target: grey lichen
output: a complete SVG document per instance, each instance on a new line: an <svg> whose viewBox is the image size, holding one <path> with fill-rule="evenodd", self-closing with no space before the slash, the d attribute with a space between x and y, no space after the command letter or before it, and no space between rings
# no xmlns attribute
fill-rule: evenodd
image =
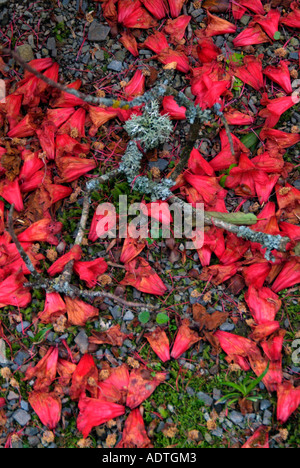
<svg viewBox="0 0 300 468"><path fill-rule="evenodd" d="M142 152L138 148L136 141L129 141L126 151L122 158L122 161L119 166L119 171L124 173L129 183L131 184L139 173L141 160L143 156Z"/></svg>
<svg viewBox="0 0 300 468"><path fill-rule="evenodd" d="M274 257L271 255L272 250L279 250L283 238L279 235L272 235L261 232L254 231L248 227L244 226L239 226L236 235L243 238L251 241L252 242L256 242L261 244L263 248L266 248L265 257L268 261L274 261Z"/></svg>
<svg viewBox="0 0 300 468"><path fill-rule="evenodd" d="M132 139L140 141L140 142L146 150L154 149L168 140L173 130L173 126L168 116L159 114L159 102L155 100L147 103L142 116L139 116L134 114L131 119L127 120L124 126L125 129Z"/></svg>
<svg viewBox="0 0 300 468"><path fill-rule="evenodd" d="M141 160L143 155L138 148L136 141L130 141L128 145L125 153L119 166L119 171L125 174L126 178L133 188L141 193L150 195L153 200L168 198L171 194L170 188L175 184L171 179L162 179L159 183L152 181L147 176L139 176L140 166Z"/></svg>

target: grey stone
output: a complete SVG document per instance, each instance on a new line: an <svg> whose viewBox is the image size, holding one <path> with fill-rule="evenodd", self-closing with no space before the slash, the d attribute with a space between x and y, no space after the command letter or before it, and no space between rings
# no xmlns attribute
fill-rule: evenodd
<svg viewBox="0 0 300 468"><path fill-rule="evenodd" d="M132 311L127 311L124 316L123 319L125 321L132 321L134 319L134 315Z"/></svg>
<svg viewBox="0 0 300 468"><path fill-rule="evenodd" d="M197 398L203 402L206 406L211 406L213 403L213 398L212 398L208 395L203 392L198 392L197 394Z"/></svg>
<svg viewBox="0 0 300 468"><path fill-rule="evenodd" d="M98 50L97 52L96 50L95 57L98 61L104 61L104 51L102 50Z"/></svg>
<svg viewBox="0 0 300 468"><path fill-rule="evenodd" d="M91 24L89 29L88 36L88 40L90 41L97 42L105 41L110 31L110 27L104 25L94 20Z"/></svg>
<svg viewBox="0 0 300 468"><path fill-rule="evenodd" d="M115 320L117 320L121 317L122 313L122 312L120 307L116 305L112 308L110 308L110 312Z"/></svg>
<svg viewBox="0 0 300 468"><path fill-rule="evenodd" d="M27 412L22 409L18 409L12 416L15 421L22 426L25 426L31 419L31 417Z"/></svg>
<svg viewBox="0 0 300 468"><path fill-rule="evenodd" d="M0 6L3 6L7 4L9 0L0 0Z"/></svg>
<svg viewBox="0 0 300 468"><path fill-rule="evenodd" d="M263 425L268 426L272 424L272 414L269 410L265 410L263 416Z"/></svg>
<svg viewBox="0 0 300 468"><path fill-rule="evenodd" d="M216 429L211 432L211 433L213 436L221 438L223 435L223 429L221 428L216 428Z"/></svg>
<svg viewBox="0 0 300 468"><path fill-rule="evenodd" d="M123 67L123 63L119 61L115 60L112 60L108 66L107 68L110 70L114 71L119 72L121 71Z"/></svg>
<svg viewBox="0 0 300 468"><path fill-rule="evenodd" d="M244 418L244 417L241 413L236 411L232 411L229 415L228 418L235 424L239 425L243 422Z"/></svg>
<svg viewBox="0 0 300 468"><path fill-rule="evenodd" d="M243 15L243 16L240 20L240 21L245 27L248 24L251 19L251 17L247 15Z"/></svg>
<svg viewBox="0 0 300 468"><path fill-rule="evenodd" d="M213 391L213 399L217 401L218 400L221 398L221 390L220 390L216 388L214 388Z"/></svg>
<svg viewBox="0 0 300 468"><path fill-rule="evenodd" d="M18 399L19 397L19 395L12 391L10 391L7 396L7 400L9 401Z"/></svg>
<svg viewBox="0 0 300 468"><path fill-rule="evenodd" d="M56 53L56 41L54 37L49 37L46 44L47 49L49 49L52 53L53 56L53 52Z"/></svg>
<svg viewBox="0 0 300 468"><path fill-rule="evenodd" d="M87 353L89 344L88 337L85 331L83 330L81 330L74 340L78 347L81 353L83 354Z"/></svg>
<svg viewBox="0 0 300 468"><path fill-rule="evenodd" d="M169 165L169 161L165 159L161 159L161 158L156 161L153 161L149 162L149 166L150 168L155 167L157 167L160 171L164 171L168 166Z"/></svg>
<svg viewBox="0 0 300 468"><path fill-rule="evenodd" d="M203 9L201 8L199 9L197 9L191 12L191 15L195 18L196 18L201 15L203 14Z"/></svg>
<svg viewBox="0 0 300 468"><path fill-rule="evenodd" d="M299 53L297 52L291 52L289 55L289 59L294 60L298 60L299 58Z"/></svg>
<svg viewBox="0 0 300 468"><path fill-rule="evenodd" d="M235 329L235 325L232 323L226 322L224 323L220 326L220 329L223 331L229 332Z"/></svg>
<svg viewBox="0 0 300 468"><path fill-rule="evenodd" d="M25 410L23 411L28 411L29 409L29 405L26 401L22 400L21 399L20 407L21 405L21 409Z"/></svg>
<svg viewBox="0 0 300 468"><path fill-rule="evenodd" d="M6 356L6 350L5 341L2 339L0 339L0 365L5 365L9 362Z"/></svg>
<svg viewBox="0 0 300 468"><path fill-rule="evenodd" d="M264 411L270 407L271 407L271 402L268 400L262 400L260 403L260 408L263 412Z"/></svg>
<svg viewBox="0 0 300 468"><path fill-rule="evenodd" d="M31 447L35 447L40 443L40 439L36 436L29 436L28 438L28 442Z"/></svg>
<svg viewBox="0 0 300 468"><path fill-rule="evenodd" d="M27 328L31 325L30 322L26 321L22 321L24 322L20 322L16 327L16 331L19 333L21 333Z"/></svg>
<svg viewBox="0 0 300 468"><path fill-rule="evenodd" d="M33 51L30 45L28 44L24 44L22 45L17 47L16 50L17 52L20 56L25 62L29 62L34 59L34 56Z"/></svg>
<svg viewBox="0 0 300 468"><path fill-rule="evenodd" d="M28 359L30 356L28 352L20 350L15 357L14 362L16 364L20 366L24 363L24 361Z"/></svg>

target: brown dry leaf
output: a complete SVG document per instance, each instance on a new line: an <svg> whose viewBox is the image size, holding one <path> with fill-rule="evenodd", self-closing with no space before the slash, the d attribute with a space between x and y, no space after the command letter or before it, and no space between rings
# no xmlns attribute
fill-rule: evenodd
<svg viewBox="0 0 300 468"><path fill-rule="evenodd" d="M7 419L5 413L3 409L1 409L0 412L0 427L2 427L6 425Z"/></svg>
<svg viewBox="0 0 300 468"><path fill-rule="evenodd" d="M251 401L245 398L241 398L238 403L242 414L245 415L253 412L253 405Z"/></svg>
<svg viewBox="0 0 300 468"><path fill-rule="evenodd" d="M216 429L217 428L217 424L213 419L209 419L207 422L207 429L210 431L212 431Z"/></svg>
<svg viewBox="0 0 300 468"><path fill-rule="evenodd" d="M1 158L1 166L6 170L5 174L8 180L10 181L14 181L14 179L18 176L20 172L20 168L22 160L17 149L13 148L12 149L7 141L6 146L6 151L7 151Z"/></svg>
<svg viewBox="0 0 300 468"><path fill-rule="evenodd" d="M80 448L89 448L91 447L93 443L92 440L87 438L88 439L81 439L77 442L77 446Z"/></svg>
<svg viewBox="0 0 300 468"><path fill-rule="evenodd" d="M200 331L204 328L210 331L217 329L221 324L225 322L228 317L228 313L216 311L211 314L207 313L205 307L200 304L193 304L193 317L195 321L199 325Z"/></svg>
<svg viewBox="0 0 300 468"><path fill-rule="evenodd" d="M229 0L205 0L203 4L202 3L202 7L213 13L222 13L227 12L230 7L230 5Z"/></svg>
<svg viewBox="0 0 300 468"><path fill-rule="evenodd" d="M129 335L127 335L121 332L120 325L118 324L114 326L113 326L106 331L100 332L98 332L92 331L92 335L89 339L90 344L91 343L98 344L108 344L113 346L117 346L121 347L123 344L124 340L128 338Z"/></svg>

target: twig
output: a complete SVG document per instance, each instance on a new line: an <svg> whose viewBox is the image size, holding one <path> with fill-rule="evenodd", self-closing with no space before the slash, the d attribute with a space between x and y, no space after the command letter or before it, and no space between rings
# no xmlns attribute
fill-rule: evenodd
<svg viewBox="0 0 300 468"><path fill-rule="evenodd" d="M286 237L277 236L271 235L261 232L254 231L247 227L243 226L239 226L225 222L225 221L218 219L209 215L204 212L204 225L215 226L219 228L235 234L239 237L249 240L253 242L257 242L261 244L263 248L267 248L269 251L274 250L281 252L286 252L287 244L291 242L290 238ZM197 209L188 204L176 196L172 196L168 201L171 204L175 203L179 205L181 209L184 208L185 212L190 211L191 212L193 221L194 221L197 215Z"/></svg>
<svg viewBox="0 0 300 468"><path fill-rule="evenodd" d="M28 255L23 248L16 235L14 231L13 224L14 203L13 205L12 203L8 216L8 221L9 233L13 241L14 242L19 253L26 266L32 275L37 279L43 278L41 276L36 270L33 265L31 260Z"/></svg>

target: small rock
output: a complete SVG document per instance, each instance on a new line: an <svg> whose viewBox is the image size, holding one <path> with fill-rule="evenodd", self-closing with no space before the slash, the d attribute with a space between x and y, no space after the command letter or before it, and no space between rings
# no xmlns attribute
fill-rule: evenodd
<svg viewBox="0 0 300 468"><path fill-rule="evenodd" d="M104 51L102 50L98 50L97 52L96 50L95 57L98 61L104 61Z"/></svg>
<svg viewBox="0 0 300 468"><path fill-rule="evenodd" d="M112 308L110 308L110 312L115 320L117 320L121 317L122 313L122 312L120 307L116 305Z"/></svg>
<svg viewBox="0 0 300 468"><path fill-rule="evenodd" d="M24 410L22 409L18 409L12 416L13 418L19 425L24 426L31 420L31 416Z"/></svg>
<svg viewBox="0 0 300 468"><path fill-rule="evenodd" d="M54 37L49 37L51 38L48 38L46 46L48 50L50 50L53 57L55 57L57 56L56 41Z"/></svg>
<svg viewBox="0 0 300 468"><path fill-rule="evenodd" d="M3 6L7 4L9 0L0 0L0 6Z"/></svg>
<svg viewBox="0 0 300 468"><path fill-rule="evenodd" d="M207 406L211 406L213 403L213 398L212 398L208 395L203 392L198 392L197 394L197 398L201 401Z"/></svg>
<svg viewBox="0 0 300 468"><path fill-rule="evenodd" d="M19 351L15 357L14 362L16 364L19 366L21 366L24 362L25 361L30 357L29 353L28 353L25 351Z"/></svg>
<svg viewBox="0 0 300 468"><path fill-rule="evenodd" d="M243 422L244 418L244 417L241 413L236 411L232 411L228 416L231 421L235 424L239 425Z"/></svg>
<svg viewBox="0 0 300 468"><path fill-rule="evenodd" d="M220 399L221 397L221 390L220 390L216 388L214 388L213 391L213 399L216 401Z"/></svg>
<svg viewBox="0 0 300 468"><path fill-rule="evenodd" d="M31 447L35 447L40 443L40 439L36 436L29 436L28 439L28 443Z"/></svg>
<svg viewBox="0 0 300 468"><path fill-rule="evenodd" d="M31 325L30 322L26 321L22 321L24 322L20 322L16 327L16 331L19 333L23 333L23 331Z"/></svg>
<svg viewBox="0 0 300 468"><path fill-rule="evenodd" d="M89 344L88 337L85 331L83 330L81 330L79 334L76 336L75 340L74 340L78 347L81 353L83 354L87 353Z"/></svg>
<svg viewBox="0 0 300 468"><path fill-rule="evenodd" d="M9 401L18 399L19 397L19 395L12 391L10 391L7 396L7 400Z"/></svg>
<svg viewBox="0 0 300 468"><path fill-rule="evenodd" d="M262 400L260 403L260 408L263 412L264 411L270 407L271 407L271 402L268 400Z"/></svg>
<svg viewBox="0 0 300 468"><path fill-rule="evenodd" d="M241 23L245 26L247 26L249 22L251 19L251 17L247 15L243 15L243 16L240 20Z"/></svg>
<svg viewBox="0 0 300 468"><path fill-rule="evenodd" d="M268 426L270 426L272 423L272 414L269 410L265 410L263 416L263 425Z"/></svg>
<svg viewBox="0 0 300 468"><path fill-rule="evenodd" d="M217 428L211 432L212 435L216 437L221 438L223 435L223 429L219 428Z"/></svg>
<svg viewBox="0 0 300 468"><path fill-rule="evenodd" d="M229 332L235 329L235 325L232 323L227 322L223 323L220 327L220 330L224 331Z"/></svg>
<svg viewBox="0 0 300 468"><path fill-rule="evenodd" d="M127 311L124 316L123 319L125 321L132 321L134 319L134 315L132 311Z"/></svg>
<svg viewBox="0 0 300 468"><path fill-rule="evenodd" d="M2 339L0 339L0 365L5 365L9 362L7 358L6 357L6 350L5 341Z"/></svg>
<svg viewBox="0 0 300 468"><path fill-rule="evenodd" d="M116 60L112 60L108 66L107 68L110 70L117 72L119 72L121 71L123 67L123 63L119 61Z"/></svg>
<svg viewBox="0 0 300 468"><path fill-rule="evenodd" d="M20 56L25 62L29 62L34 59L34 56L33 51L30 45L28 44L24 44L22 45L17 47L16 50L17 52Z"/></svg>
<svg viewBox="0 0 300 468"><path fill-rule="evenodd" d="M155 167L157 167L160 171L164 171L168 166L169 165L169 161L165 159L161 159L161 158L156 161L153 161L149 162L149 166L150 168Z"/></svg>
<svg viewBox="0 0 300 468"><path fill-rule="evenodd" d="M289 55L289 59L294 60L298 60L299 58L299 53L297 52L291 52Z"/></svg>
<svg viewBox="0 0 300 468"><path fill-rule="evenodd" d="M88 40L90 41L97 42L105 41L110 31L110 27L104 25L96 21L93 21L90 26L88 34Z"/></svg>

